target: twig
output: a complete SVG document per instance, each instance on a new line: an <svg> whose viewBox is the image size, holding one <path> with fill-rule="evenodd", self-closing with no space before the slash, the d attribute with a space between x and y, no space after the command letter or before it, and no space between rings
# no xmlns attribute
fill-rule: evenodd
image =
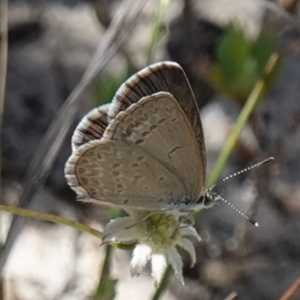
<svg viewBox="0 0 300 300"><path fill-rule="evenodd" d="M235 290L234 292L230 293L224 300L232 300L236 298L238 294Z"/></svg>
<svg viewBox="0 0 300 300"><path fill-rule="evenodd" d="M296 279L296 280L288 289L281 297L279 300L290 300L296 293L299 290L300 286L300 277Z"/></svg>
<svg viewBox="0 0 300 300"><path fill-rule="evenodd" d="M8 5L7 0L2 0L1 11L1 42L0 63L0 129L1 131L3 116L4 103L5 95L6 84L7 70L7 65L8 43ZM1 169L1 164L0 167Z"/></svg>
<svg viewBox="0 0 300 300"><path fill-rule="evenodd" d="M108 5L106 2L102 1L95 0L93 3L96 15L98 19L101 24L105 29L109 28L109 27L111 23L112 22L110 13L108 9ZM126 48L126 40L120 47L118 51L123 55L127 62L132 72L137 72L140 68L133 57L132 59L130 55Z"/></svg>
<svg viewBox="0 0 300 300"><path fill-rule="evenodd" d="M3 115L5 99L6 81L7 77L7 68L8 46L8 0L2 0L1 5L1 11L0 15L1 21L1 31L0 38L1 36L0 63L0 194L1 198L0 199L0 203L2 200L2 142L1 138L2 134L2 127ZM3 281L0 277L0 300L4 299L3 286ZM1 251L2 253L2 248Z"/></svg>
<svg viewBox="0 0 300 300"><path fill-rule="evenodd" d="M1 7L1 32L0 67L0 189L1 187L2 162L2 142L1 138L2 134L2 129L3 115L5 99L6 82L7 74L7 68L8 46L8 4L7 0L2 0Z"/></svg>

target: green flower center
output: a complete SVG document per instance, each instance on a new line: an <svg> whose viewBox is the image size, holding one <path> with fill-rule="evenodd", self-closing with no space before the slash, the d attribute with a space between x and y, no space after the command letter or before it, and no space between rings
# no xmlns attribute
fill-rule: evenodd
<svg viewBox="0 0 300 300"><path fill-rule="evenodd" d="M140 241L144 243L149 245L154 251L162 251L168 248L175 246L179 234L178 225L178 217L161 213L156 213L142 212L135 215L136 222L136 226L140 236Z"/></svg>

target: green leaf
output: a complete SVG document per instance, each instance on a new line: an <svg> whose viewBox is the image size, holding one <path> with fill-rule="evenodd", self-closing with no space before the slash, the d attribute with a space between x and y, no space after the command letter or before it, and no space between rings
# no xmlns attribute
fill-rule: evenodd
<svg viewBox="0 0 300 300"><path fill-rule="evenodd" d="M273 54L278 52L273 37L264 31L262 31L256 39L252 40L245 35L241 28L231 23L217 45L215 60L208 74L208 78L215 88L228 97L240 102L244 102L255 85L259 80L263 79L270 83L267 85L269 90L277 73L273 67L272 72L269 74L266 68L270 58Z"/></svg>
<svg viewBox="0 0 300 300"><path fill-rule="evenodd" d="M124 81L124 79L128 78L133 72L132 68L128 65L121 74L118 75L112 74L105 75L100 82L97 83L95 87L96 101L98 105L99 105L111 102L115 94L118 89L122 84Z"/></svg>
<svg viewBox="0 0 300 300"><path fill-rule="evenodd" d="M111 75L106 75L101 81L101 82L96 85L96 101L98 105L99 105L111 102L116 92L119 87L123 82L123 76L118 77L114 75L110 74Z"/></svg>
<svg viewBox="0 0 300 300"><path fill-rule="evenodd" d="M238 78L244 68L245 62L249 56L251 49L251 45L244 35L242 30L231 24L228 28L227 33L222 37L218 46L217 53L217 60L222 67L225 73L229 80L234 80Z"/></svg>
<svg viewBox="0 0 300 300"><path fill-rule="evenodd" d="M253 48L252 52L257 62L257 70L259 75L262 75L266 66L267 63L271 55L274 51L275 48L276 50L276 45L274 40L272 36L266 32L265 31L261 31L260 35L258 37L254 42L253 44Z"/></svg>

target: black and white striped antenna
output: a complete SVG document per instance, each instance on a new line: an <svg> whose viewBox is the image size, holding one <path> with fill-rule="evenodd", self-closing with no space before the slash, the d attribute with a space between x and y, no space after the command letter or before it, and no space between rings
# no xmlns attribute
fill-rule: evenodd
<svg viewBox="0 0 300 300"><path fill-rule="evenodd" d="M210 192L217 186L232 178L250 171L256 168L271 162L274 160L274 157L270 157L258 163L252 165L232 174L227 176L219 181L215 184L210 187L207 191L207 196L209 197L210 196ZM245 214L231 203L229 201L218 195L214 197L213 201L220 201L226 204L230 207L240 215L250 222L252 224L257 227L259 227L259 223L257 222L253 219Z"/></svg>
<svg viewBox="0 0 300 300"><path fill-rule="evenodd" d="M221 184L228 180L250 171L265 164L272 162L274 159L274 157L270 157L262 161L245 168L232 174L231 174L220 180L216 183L209 188L212 189L216 186Z"/></svg>

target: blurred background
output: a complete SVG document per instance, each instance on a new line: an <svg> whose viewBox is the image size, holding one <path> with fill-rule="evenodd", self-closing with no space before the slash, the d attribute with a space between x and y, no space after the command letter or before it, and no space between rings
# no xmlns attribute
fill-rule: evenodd
<svg viewBox="0 0 300 300"><path fill-rule="evenodd" d="M268 299L300 299L300 291L289 298L283 295L300 276L300 155L300 4L295 0L264 1L260 0L180 0L166 1L159 22L155 23L161 1L148 1L135 23L134 28L106 68L92 82L80 97L80 108L45 184L30 202L29 208L79 221L100 230L109 220L106 208L75 202L76 196L67 185L63 171L64 165L71 152L70 141L75 126L90 109L111 100L116 90L125 79L151 62L170 60L178 62L184 69L189 79L199 106L204 129L209 174L232 128L256 82L264 78L268 84L262 99L255 109L222 174L224 176L271 156L275 156L275 162L262 168L233 179L220 187L221 194L245 213L250 214L261 224L259 228L254 227L227 206L220 204L202 213L197 220L196 227L204 242L196 245L198 263L190 270L188 256L183 251L185 287L174 277L161 299L167 300L184 299L188 300L233 299L253 300ZM80 0L10 0L8 12L8 67L2 131L2 176L1 203L9 205L18 205L26 170L46 131L66 99L79 82L122 1ZM151 299L155 290L149 271L136 278L131 278L129 270L130 252L118 249L111 251L110 278L117 280L113 296L95 298L104 259L105 247L99 247L101 240L68 227L27 218L15 243L6 265L3 279L4 299L17 300L54 299L58 300L109 299ZM12 216L1 212L0 237L4 244ZM266 74L266 66L275 52L280 61L275 69ZM152 49L153 28L155 24L159 34Z"/></svg>

